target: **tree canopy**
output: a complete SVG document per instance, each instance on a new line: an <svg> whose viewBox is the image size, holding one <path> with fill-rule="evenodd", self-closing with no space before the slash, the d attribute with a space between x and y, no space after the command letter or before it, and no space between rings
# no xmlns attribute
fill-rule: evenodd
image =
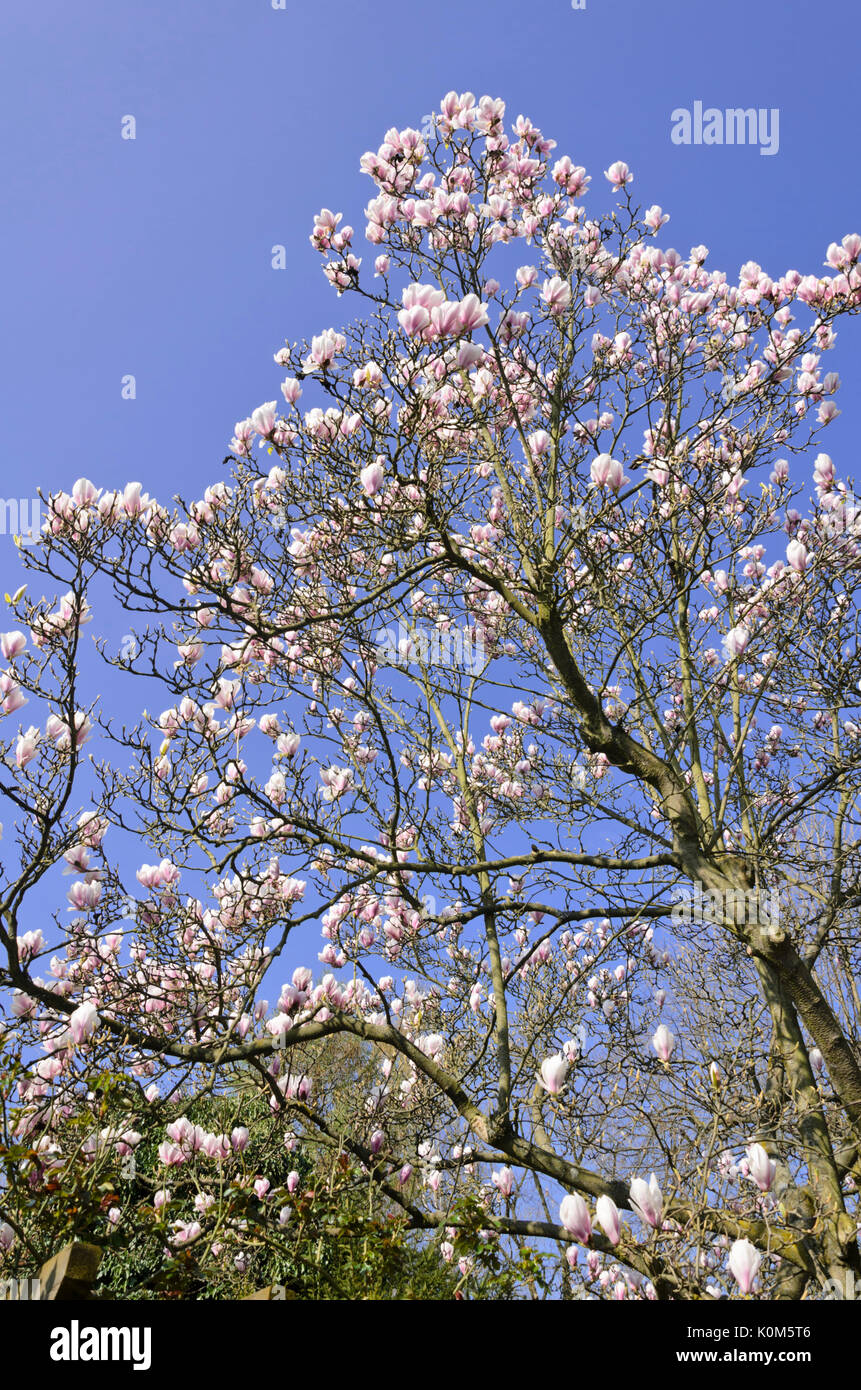
<svg viewBox="0 0 861 1390"><path fill-rule="evenodd" d="M294 1279L296 1296L339 1297L340 1231L377 1296L813 1297L851 1288L861 1275L856 1191L861 1172L858 585L861 523L850 480L820 447L841 382L821 361L861 302L860 235L829 246L824 274L710 271L705 245L683 254L664 244L665 212L636 206L626 163L605 171L611 210L591 213L590 177L523 116L506 133L503 101L448 93L429 133L394 129L360 163L375 187L365 212L369 259L340 213L319 212L310 240L339 299L339 325L278 350L282 394L237 423L225 474L197 498L157 501L136 481L108 491L85 479L45 500L44 536L22 554L30 582L7 600L15 627L2 636L6 823L0 903L6 1062L2 1258L22 1269L59 1233L49 1194L77 1192L68 1230L105 1228L126 1279L137 1240L170 1252L179 1296L230 1296L271 1270Z"/></svg>

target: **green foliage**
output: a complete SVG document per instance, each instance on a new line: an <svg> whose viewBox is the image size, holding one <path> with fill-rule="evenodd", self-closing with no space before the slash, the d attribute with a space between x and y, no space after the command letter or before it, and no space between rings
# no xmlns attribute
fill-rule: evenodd
<svg viewBox="0 0 861 1390"><path fill-rule="evenodd" d="M159 1101L132 1118L140 1139L131 1162L110 1143L92 1147L94 1133L131 1128L133 1094L127 1077L104 1073L92 1082L79 1110L59 1126L60 1153L40 1152L33 1140L0 1144L3 1210L24 1234L4 1266L4 1275L34 1277L44 1261L74 1239L102 1246L98 1291L123 1301L239 1299L266 1285L281 1285L286 1298L316 1300L440 1299L453 1297L460 1277L441 1260L437 1240L409 1229L405 1214L372 1182L357 1162L335 1147L316 1150L305 1142L288 1152L283 1119L273 1116L267 1099L259 1093L197 1094L169 1114ZM180 1114L209 1132L222 1133L241 1123L249 1130L248 1146L228 1164L211 1163L202 1172L193 1162L165 1169L158 1155L167 1120ZM200 1215L201 1235L186 1246L170 1246L171 1221L195 1216L194 1198L203 1192L214 1199L210 1210ZM263 1201L253 1189L254 1178L265 1173L271 1188ZM6 1065L4 1095L8 1103L18 1068ZM164 1187L171 1192L169 1207L158 1209L154 1197ZM286 1184L291 1171L300 1179L292 1194Z"/></svg>

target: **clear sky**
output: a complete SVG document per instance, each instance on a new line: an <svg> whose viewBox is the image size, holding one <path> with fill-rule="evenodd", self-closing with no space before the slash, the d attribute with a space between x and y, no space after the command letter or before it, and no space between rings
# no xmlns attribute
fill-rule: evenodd
<svg viewBox="0 0 861 1390"><path fill-rule="evenodd" d="M0 28L2 319L0 394L5 437L0 497L69 485L82 473L104 487L135 479L166 503L176 487L195 495L217 477L235 421L278 393L280 375L271 355L286 337L308 336L356 311L327 286L307 237L320 206L342 210L362 238L364 207L374 187L358 170L361 153L378 146L388 125L417 125L451 87L505 98L510 118L526 114L594 176L586 206L609 209L612 193L601 172L616 158L632 165L638 202L661 204L673 217L658 239L683 251L702 242L711 249L709 264L733 275L750 258L776 276L788 267L818 273L828 242L861 227L857 166L856 3L842 0L820 7L798 0L590 0L578 11L566 0L440 0L433 5L404 0L283 0L284 10L265 0L4 0ZM757 147L673 144L672 111L703 106L779 109L779 150L763 156ZM861 368L861 334L849 326L829 362L848 384L828 443L846 477L854 416L846 407ZM12 537L0 535L0 582L6 588L17 575ZM286 270L270 266L275 244L286 246ZM136 399L121 398L124 375L135 375ZM122 119L134 115L136 139L122 139Z"/></svg>

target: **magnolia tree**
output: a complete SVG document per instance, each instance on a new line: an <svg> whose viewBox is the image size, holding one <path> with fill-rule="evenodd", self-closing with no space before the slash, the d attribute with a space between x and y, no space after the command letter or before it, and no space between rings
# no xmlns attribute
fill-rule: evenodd
<svg viewBox="0 0 861 1390"><path fill-rule="evenodd" d="M449 93L429 136L395 128L360 163L376 187L365 213L371 258L356 255L354 229L324 208L310 238L337 296L356 296L362 317L277 351L282 393L236 425L228 480L164 506L135 483L107 492L85 479L46 501L44 536L23 558L47 598L19 589L3 641L4 789L19 826L1 884L9 1089L7 1186L0 1194L7 1261L35 1247L46 1190L107 1190L109 1239L140 1228L209 1269L244 1269L255 1251L285 1254L303 1218L303 1188L326 1154L360 1205L420 1237L467 1296L484 1269L517 1271L508 1291L626 1299L853 1297L861 1285L857 1185L861 1178L861 1077L858 616L861 513L818 437L836 416L837 374L822 369L840 318L861 306L861 235L827 248L827 275L771 274L749 261L736 281L706 268L707 248L663 249L664 212L634 206L628 165L612 163L601 183L610 212L587 212L589 176L522 116L506 134L502 101ZM96 642L107 667L97 676L87 622L132 625L122 644ZM95 700L107 677L114 707L158 708L122 728ZM96 1174L150 1144L134 1185ZM107 1124L99 1081L121 1094ZM361 1064L337 1065L347 1038Z"/></svg>

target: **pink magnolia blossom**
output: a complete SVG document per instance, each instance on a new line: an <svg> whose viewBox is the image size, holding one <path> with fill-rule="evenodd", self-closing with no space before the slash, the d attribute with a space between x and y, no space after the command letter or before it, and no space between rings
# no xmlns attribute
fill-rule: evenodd
<svg viewBox="0 0 861 1390"><path fill-rule="evenodd" d="M664 214L662 208L658 205L652 205L644 215L643 219L646 226L653 231L657 231L670 220L669 214Z"/></svg>
<svg viewBox="0 0 861 1390"><path fill-rule="evenodd" d="M514 1177L512 1170L506 1166L500 1170L491 1172L491 1179L494 1185L503 1197L509 1198L513 1189Z"/></svg>
<svg viewBox="0 0 861 1390"><path fill-rule="evenodd" d="M605 172L605 176L612 185L617 189L630 184L634 181L633 175L630 171L628 165L622 161L615 161Z"/></svg>
<svg viewBox="0 0 861 1390"><path fill-rule="evenodd" d="M749 1174L761 1191L766 1192L770 1190L774 1181L777 1166L776 1161L770 1158L766 1150L760 1143L754 1142L747 1146L746 1151Z"/></svg>
<svg viewBox="0 0 861 1390"><path fill-rule="evenodd" d="M68 891L67 896L73 908L83 911L88 911L98 907L102 894L102 885L98 880L74 882Z"/></svg>
<svg viewBox="0 0 861 1390"><path fill-rule="evenodd" d="M652 1038L652 1044L660 1060L665 1063L669 1061L675 1046L675 1037L667 1026L661 1023Z"/></svg>
<svg viewBox="0 0 861 1390"><path fill-rule="evenodd" d="M743 1294L750 1293L752 1285L761 1264L761 1255L749 1240L744 1238L735 1240L731 1248L728 1261L728 1269L737 1282Z"/></svg>
<svg viewBox="0 0 861 1390"><path fill-rule="evenodd" d="M549 1094L558 1095L561 1091L569 1070L569 1065L563 1054L559 1053L542 1061L538 1076L538 1082Z"/></svg>
<svg viewBox="0 0 861 1390"><path fill-rule="evenodd" d="M93 1002L87 1001L78 1007L69 1017L69 1035L72 1042L76 1045L89 1040L98 1028L100 1020L96 1006Z"/></svg>
<svg viewBox="0 0 861 1390"><path fill-rule="evenodd" d="M21 708L29 702L18 685L14 683L8 675L4 674L0 678L0 696L5 695L0 706L3 714L8 715Z"/></svg>
<svg viewBox="0 0 861 1390"><path fill-rule="evenodd" d="M622 464L606 453L602 453L593 460L590 469L592 484L597 488L608 488L616 493L624 480Z"/></svg>
<svg viewBox="0 0 861 1390"><path fill-rule="evenodd" d="M326 330L321 334L312 338L311 351L303 361L303 371L311 372L317 369L326 370L333 362L336 356L346 348L346 338L331 328Z"/></svg>
<svg viewBox="0 0 861 1390"><path fill-rule="evenodd" d="M52 1058L41 1059L36 1065L36 1072L43 1080L50 1081L54 1079L62 1073L65 1067L62 1057L50 1057Z"/></svg>
<svg viewBox="0 0 861 1390"><path fill-rule="evenodd" d="M608 1240L614 1245L618 1243L620 1236L621 1226L619 1210L614 1201L606 1194L602 1194L598 1199L596 1205L596 1218Z"/></svg>
<svg viewBox="0 0 861 1390"><path fill-rule="evenodd" d="M286 378L281 385L281 392L287 404L296 404L302 394L302 388L299 382L296 378Z"/></svg>
<svg viewBox="0 0 861 1390"><path fill-rule="evenodd" d="M457 306L456 330L457 334L465 334L488 324L489 320L486 305L482 303L476 295L471 293L461 300Z"/></svg>
<svg viewBox="0 0 861 1390"><path fill-rule="evenodd" d="M17 941L19 956L22 961L26 962L33 958L45 949L46 944L41 928L34 931L28 931L18 936Z"/></svg>
<svg viewBox="0 0 861 1390"><path fill-rule="evenodd" d="M570 307L572 300L572 291L569 283L557 276L544 281L541 292L541 297L551 314L557 315L561 314Z"/></svg>
<svg viewBox="0 0 861 1390"><path fill-rule="evenodd" d="M656 1228L660 1225L663 1207L663 1197L654 1172L648 1183L638 1177L633 1178L630 1183L630 1201L635 1211L652 1227Z"/></svg>
<svg viewBox="0 0 861 1390"><path fill-rule="evenodd" d="M578 1194L565 1195L560 1205L560 1219L562 1226L583 1244L587 1244L591 1238L592 1230L591 1217L585 1200Z"/></svg>
<svg viewBox="0 0 861 1390"><path fill-rule="evenodd" d="M365 494L370 497L375 496L381 491L384 479L384 461L379 458L361 470L360 479Z"/></svg>
<svg viewBox="0 0 861 1390"><path fill-rule="evenodd" d="M11 1010L13 1017L20 1018L24 1018L34 1013L36 1006L35 1000L22 991L17 990L13 992L11 1004Z"/></svg>
<svg viewBox="0 0 861 1390"><path fill-rule="evenodd" d="M12 661L25 649L27 640L25 634L17 630L3 633L0 637L0 650L5 661Z"/></svg>
<svg viewBox="0 0 861 1390"><path fill-rule="evenodd" d="M142 494L142 484L138 482L128 482L125 487L122 496L122 508L128 518L134 519L139 516L148 508L150 501L148 494Z"/></svg>
<svg viewBox="0 0 861 1390"><path fill-rule="evenodd" d="M252 411L251 419L254 427L258 434L265 438L270 436L274 430L276 416L275 412L276 402L272 401L263 404Z"/></svg>
<svg viewBox="0 0 861 1390"><path fill-rule="evenodd" d="M26 732L18 737L15 754L15 758L18 768L24 770L36 755L41 735L39 729L35 726L31 726Z"/></svg>
<svg viewBox="0 0 861 1390"><path fill-rule="evenodd" d="M732 628L726 635L723 640L724 651L728 659L732 660L737 658L743 654L749 643L751 634L749 629L742 623Z"/></svg>
<svg viewBox="0 0 861 1390"><path fill-rule="evenodd" d="M202 1228L198 1221L193 1221L188 1223L178 1222L174 1223L174 1234L171 1238L171 1243L177 1245L189 1244L200 1236Z"/></svg>
<svg viewBox="0 0 861 1390"><path fill-rule="evenodd" d="M160 1162L165 1166L178 1166L186 1161L186 1156L182 1149L176 1144L165 1141L159 1145L157 1152Z"/></svg>
<svg viewBox="0 0 861 1390"><path fill-rule="evenodd" d="M398 321L406 336L413 337L421 333L428 328L431 322L431 313L424 305L415 305L408 308L401 309L398 314Z"/></svg>
<svg viewBox="0 0 861 1390"><path fill-rule="evenodd" d="M77 507L87 507L95 503L101 494L102 489L97 489L91 481L85 478L79 478L72 487L72 499Z"/></svg>
<svg viewBox="0 0 861 1390"><path fill-rule="evenodd" d="M814 485L821 491L827 491L833 486L835 479L834 465L830 456L824 453L819 453L815 459L814 468Z"/></svg>

